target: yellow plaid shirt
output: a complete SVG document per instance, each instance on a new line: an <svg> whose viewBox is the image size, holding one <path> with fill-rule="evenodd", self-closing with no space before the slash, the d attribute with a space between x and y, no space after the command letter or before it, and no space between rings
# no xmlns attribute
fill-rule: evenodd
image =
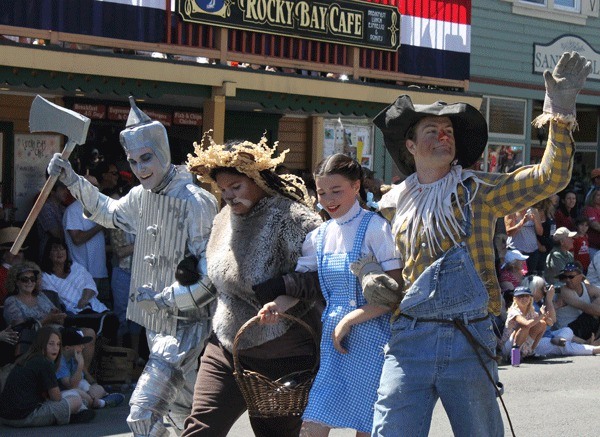
<svg viewBox="0 0 600 437"><path fill-rule="evenodd" d="M501 307L500 290L495 269L493 239L496 220L511 213L525 209L559 191L567 185L571 175L573 159L573 144L567 124L553 119L550 123L549 139L541 163L536 165L524 166L510 173L496 173L474 172L483 182L472 201L472 234L467 238L459 238L458 242L464 241L473 260L475 268L488 291L490 297L488 307L489 311L498 316ZM418 237L417 241L407 241L406 226L401 223L396 238L396 242L402 254L406 253L406 245L415 245L414 256L404 261L403 277L407 289L429 265L443 253L453 247L453 241L447 237L440 240L442 248L432 257L424 242ZM464 187L458 186L458 192L461 199L460 204L464 205L465 194ZM393 216L394 210L381 210L382 214L389 219ZM455 210L455 216L460 218L460 212Z"/></svg>

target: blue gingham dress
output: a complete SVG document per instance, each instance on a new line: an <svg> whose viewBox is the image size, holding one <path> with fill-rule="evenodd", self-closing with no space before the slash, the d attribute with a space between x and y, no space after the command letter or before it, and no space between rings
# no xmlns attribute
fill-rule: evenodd
<svg viewBox="0 0 600 437"><path fill-rule="evenodd" d="M304 420L321 423L333 428L350 428L362 432L371 432L374 404L377 398L377 390L384 359L383 348L390 336L390 316L387 314L353 326L342 343L347 350L348 354L341 354L334 349L332 335L334 328L345 315L366 303L357 279L350 271L349 264L360 257L362 245L369 222L375 214L368 211L362 218L355 239L351 253L323 253L323 240L330 221L323 224L318 231L316 243L319 279L326 305L322 318L323 328L320 367L309 395L309 400L303 416Z"/></svg>

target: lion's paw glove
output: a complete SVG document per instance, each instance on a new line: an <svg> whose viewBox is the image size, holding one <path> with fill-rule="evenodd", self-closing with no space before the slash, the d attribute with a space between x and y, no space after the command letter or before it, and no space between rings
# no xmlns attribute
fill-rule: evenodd
<svg viewBox="0 0 600 437"><path fill-rule="evenodd" d="M138 293L136 300L139 307L151 314L157 313L159 310L168 308L168 305L166 305L162 298L162 293L155 293L153 289L149 287L142 286L137 289Z"/></svg>
<svg viewBox="0 0 600 437"><path fill-rule="evenodd" d="M577 95L584 85L587 77L590 73L592 69L592 63L581 56L576 52L565 52L560 58L553 71L547 70L544 73L546 92L543 108L543 111L547 113L569 115L575 115L575 108Z"/></svg>
<svg viewBox="0 0 600 437"><path fill-rule="evenodd" d="M394 279L385 273L373 255L367 255L361 259L350 264L350 269L354 275L358 278L363 290L363 294L368 303L371 304L394 307L398 305L400 301L400 294L398 291L399 285Z"/></svg>
<svg viewBox="0 0 600 437"><path fill-rule="evenodd" d="M60 153L55 153L48 164L47 171L50 176L58 176L59 180L67 186L74 184L78 180L78 176L73 169L69 161L62 158Z"/></svg>

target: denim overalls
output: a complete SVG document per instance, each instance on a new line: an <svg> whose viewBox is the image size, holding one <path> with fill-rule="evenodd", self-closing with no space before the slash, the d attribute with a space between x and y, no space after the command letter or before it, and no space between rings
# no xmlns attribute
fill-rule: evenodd
<svg viewBox="0 0 600 437"><path fill-rule="evenodd" d="M473 336L491 355L495 355L496 337L493 330L491 318L487 316L488 293L475 269L471 258L463 243L447 251L424 271L408 290L400 305L402 315L392 324L392 335L388 345L375 408L373 436L390 437L415 437L428 435L434 406L439 396L449 418L455 436L504 436L504 429L494 387L467 338L451 321L458 318ZM497 363L483 351L478 351L494 381L498 380ZM465 234L469 237L471 230L471 214L466 206L466 221L462 223Z"/></svg>

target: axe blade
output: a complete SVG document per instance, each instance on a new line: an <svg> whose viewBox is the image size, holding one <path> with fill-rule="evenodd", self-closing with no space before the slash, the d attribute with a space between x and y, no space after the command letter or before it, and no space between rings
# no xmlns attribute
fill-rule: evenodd
<svg viewBox="0 0 600 437"><path fill-rule="evenodd" d="M55 132L65 135L69 140L79 145L85 143L88 130L91 120L83 115L50 102L37 94L31 106L29 121L30 130L32 133L39 132Z"/></svg>

